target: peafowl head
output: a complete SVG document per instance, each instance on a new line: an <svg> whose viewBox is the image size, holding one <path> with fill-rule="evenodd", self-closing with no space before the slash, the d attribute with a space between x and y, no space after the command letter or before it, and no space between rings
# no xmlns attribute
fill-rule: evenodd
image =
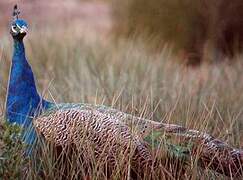
<svg viewBox="0 0 243 180"><path fill-rule="evenodd" d="M26 21L22 19L19 19L18 16L20 13L18 10L17 5L14 6L13 15L13 20L11 24L10 32L14 39L22 40L24 38L28 31L28 25Z"/></svg>

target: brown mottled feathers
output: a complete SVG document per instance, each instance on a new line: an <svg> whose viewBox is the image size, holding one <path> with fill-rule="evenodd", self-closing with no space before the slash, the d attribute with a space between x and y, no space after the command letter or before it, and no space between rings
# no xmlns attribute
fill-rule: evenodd
<svg viewBox="0 0 243 180"><path fill-rule="evenodd" d="M152 157L151 153L141 138L133 133L131 129L123 122L126 114L121 113L118 117L115 113L115 117L112 112L105 111L92 107L82 107L58 108L35 119L34 125L38 133L42 134L46 140L53 143L57 146L62 146L64 147L73 144L80 147L85 145L88 147L93 147L96 158L103 158L111 164L115 163L115 158L121 154L125 157L131 157L132 163L136 164L136 168L145 168L152 167Z"/></svg>
<svg viewBox="0 0 243 180"><path fill-rule="evenodd" d="M95 158L107 163L113 167L117 161L116 157L124 157L123 162L131 162L132 166L137 170L148 172L153 169L158 169L153 157L151 149L158 138L159 142L163 136L163 132L179 137L183 143L169 145L167 150L171 153L175 152L176 157L182 157L183 160L186 155L190 162L191 155L193 157L195 151L197 156L199 155L200 166L214 170L227 176L242 176L243 155L243 151L233 148L227 144L213 137L206 133L189 129L173 124L160 123L133 116L105 106L98 106L86 104L59 104L45 112L34 120L34 125L38 133L43 135L46 140L58 146L66 147L74 144L79 149L83 149L86 147L91 147L93 151L87 151L84 157L88 157L90 152L94 152ZM178 145L185 150L178 154ZM144 142L149 140L150 149ZM201 152L198 154L198 147ZM148 138L152 138L152 143ZM154 137L154 132L156 132Z"/></svg>

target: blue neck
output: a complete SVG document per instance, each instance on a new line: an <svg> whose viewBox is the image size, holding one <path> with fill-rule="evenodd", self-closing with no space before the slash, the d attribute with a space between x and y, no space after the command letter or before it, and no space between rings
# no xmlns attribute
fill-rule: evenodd
<svg viewBox="0 0 243 180"><path fill-rule="evenodd" d="M9 80L7 100L6 108L6 112L7 120L11 123L16 123L26 128L27 127L32 126L32 118L40 113L41 110L50 107L51 103L41 98L37 91L36 87L33 73L31 68L26 59L25 54L25 50L23 40L18 40L14 39L14 49L12 61L11 71Z"/></svg>

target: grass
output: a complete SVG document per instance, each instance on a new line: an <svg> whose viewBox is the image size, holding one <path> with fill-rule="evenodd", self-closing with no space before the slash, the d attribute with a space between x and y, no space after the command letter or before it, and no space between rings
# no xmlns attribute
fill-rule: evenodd
<svg viewBox="0 0 243 180"><path fill-rule="evenodd" d="M122 40L115 44L110 40L88 36L82 36L70 30L66 30L64 35L60 32L47 31L36 34L32 33L25 39L27 55L37 79L39 89L47 98L56 102L86 102L94 104L103 104L114 107L123 111L154 120L180 124L190 128L206 131L236 147L242 147L243 129L243 115L242 111L243 99L243 64L242 57L238 56L233 63L209 64L204 64L196 68L189 68L175 62L176 57L172 55L171 49L165 47L160 53L152 54L146 51L146 46L141 40ZM0 158L0 169L13 170L7 178L21 178L24 174L27 179L38 179L44 175L49 179L55 179L65 173L63 167L67 166L68 162L58 164L62 167L57 167L54 154L50 145L42 144L34 159L27 159L23 161L15 160L24 158L21 143L12 143L11 136L7 136L7 140L1 141L0 156L8 159L7 163ZM6 35L1 42L0 61L0 105L3 113L7 85L8 71L11 60L11 40ZM185 179L197 178L212 179L222 179L226 178L209 170L201 171L196 164L196 160L192 159L191 164L186 168ZM180 163L168 159L161 162L168 172L159 178L163 179L174 176L178 169L183 169ZM90 160L92 165L87 169L93 179L102 179L107 178L98 162ZM78 154L71 158L71 168L68 173L75 179L78 170L83 175L82 169L83 161L77 161ZM127 177L128 172L119 168L113 178L118 180L122 177ZM43 174L39 174L38 169L42 169ZM91 155L93 150L86 149ZM1 121L5 120L2 113ZM17 177L11 176L15 173ZM3 140L4 135L0 135Z"/></svg>

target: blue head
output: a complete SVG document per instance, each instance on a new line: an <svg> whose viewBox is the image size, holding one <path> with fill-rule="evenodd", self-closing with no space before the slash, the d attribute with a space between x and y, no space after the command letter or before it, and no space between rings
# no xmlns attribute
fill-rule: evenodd
<svg viewBox="0 0 243 180"><path fill-rule="evenodd" d="M18 9L17 5L15 5L13 11L13 20L11 24L11 27L10 32L14 39L16 40L20 40L20 42L24 38L28 31L28 24L23 20L18 18L18 16L20 13Z"/></svg>
<svg viewBox="0 0 243 180"><path fill-rule="evenodd" d="M22 40L24 38L28 31L28 26L27 22L21 19L17 19L12 22L10 32L13 38L17 40Z"/></svg>

